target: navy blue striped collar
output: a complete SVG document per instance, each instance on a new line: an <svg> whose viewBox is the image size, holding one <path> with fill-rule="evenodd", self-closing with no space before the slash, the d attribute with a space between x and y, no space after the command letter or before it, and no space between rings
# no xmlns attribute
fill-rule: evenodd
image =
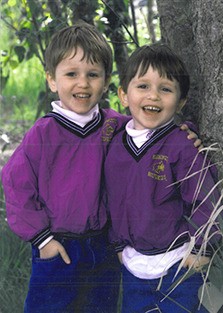
<svg viewBox="0 0 223 313"><path fill-rule="evenodd" d="M82 127L71 121L65 117L58 113L52 111L48 113L43 118L52 117L62 126L71 132L82 138L86 137L90 134L95 131L101 126L103 122L103 118L101 110L99 110L99 112L93 120L88 123L83 127Z"/></svg>
<svg viewBox="0 0 223 313"><path fill-rule="evenodd" d="M153 134L142 146L138 148L135 144L131 136L128 135L126 131L124 132L123 137L123 142L125 147L130 154L138 161L140 160L150 147L154 145L158 140L177 127L173 120L172 122L171 122L165 126L156 130Z"/></svg>

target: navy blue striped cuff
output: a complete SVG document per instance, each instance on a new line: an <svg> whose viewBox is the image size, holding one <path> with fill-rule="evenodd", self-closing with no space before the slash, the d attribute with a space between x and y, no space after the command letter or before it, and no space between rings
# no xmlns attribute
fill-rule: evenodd
<svg viewBox="0 0 223 313"><path fill-rule="evenodd" d="M122 252L126 246L126 243L125 245L121 245L115 246L115 250L118 254L118 252Z"/></svg>
<svg viewBox="0 0 223 313"><path fill-rule="evenodd" d="M211 246L207 246L206 250L204 251L202 251L201 255L204 256L208 257L212 257L214 249L213 251L213 247L212 249ZM199 253L200 248L201 250L201 246L197 245L195 245L191 252L193 254L194 254L198 255Z"/></svg>
<svg viewBox="0 0 223 313"><path fill-rule="evenodd" d="M43 242L50 236L52 235L51 230L48 228L44 230L33 238L33 239L30 240L31 244L35 246L38 246Z"/></svg>

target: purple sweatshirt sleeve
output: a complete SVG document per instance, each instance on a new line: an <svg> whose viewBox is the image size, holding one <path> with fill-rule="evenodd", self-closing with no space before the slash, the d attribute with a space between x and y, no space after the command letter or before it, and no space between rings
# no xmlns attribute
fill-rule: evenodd
<svg viewBox="0 0 223 313"><path fill-rule="evenodd" d="M181 124L186 124L190 130L196 133L197 134L199 134L199 131L198 126L193 123L194 122L189 121L185 121L185 122Z"/></svg>
<svg viewBox="0 0 223 313"><path fill-rule="evenodd" d="M38 195L38 168L41 157L41 137L34 127L26 134L22 143L16 150L8 162L3 168L2 173L2 180L5 196L6 204L7 218L9 225L14 232L25 241L30 241L37 245L38 245L47 238L50 234L48 217L42 207L42 205Z"/></svg>

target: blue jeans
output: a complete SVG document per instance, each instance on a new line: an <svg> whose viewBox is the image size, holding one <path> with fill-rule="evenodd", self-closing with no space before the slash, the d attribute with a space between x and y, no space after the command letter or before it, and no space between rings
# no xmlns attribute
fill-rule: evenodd
<svg viewBox="0 0 223 313"><path fill-rule="evenodd" d="M117 312L117 306L119 293L120 277L120 266L116 255L112 248L103 234L94 237L82 239L68 239L62 238L59 240L66 250L71 260L71 264L67 265L59 255L49 259L39 259L39 249L33 247L32 252L33 256L32 265L32 272L30 280L29 289L25 304L24 313L97 313L112 313Z"/></svg>
<svg viewBox="0 0 223 313"><path fill-rule="evenodd" d="M179 264L178 262L169 270L167 275L163 277L161 288L157 292L157 288L161 279L148 280L140 279L132 275L124 266L122 267L123 281L123 298L122 313L145 313L149 312L156 313L204 313L208 312L202 305L199 311L198 309L199 305L198 292L199 287L202 285L203 281L200 273L195 273L183 282L178 285L175 290L170 293L168 297L164 299L165 295L169 293L169 288L173 283L173 279ZM175 280L185 274L186 269L182 268Z"/></svg>

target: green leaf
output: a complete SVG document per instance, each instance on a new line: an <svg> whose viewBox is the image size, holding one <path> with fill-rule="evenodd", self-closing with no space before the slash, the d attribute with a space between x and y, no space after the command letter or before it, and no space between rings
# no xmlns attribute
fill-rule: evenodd
<svg viewBox="0 0 223 313"><path fill-rule="evenodd" d="M26 50L23 46L15 46L14 49L15 52L18 57L20 63L23 61L25 56Z"/></svg>
<svg viewBox="0 0 223 313"><path fill-rule="evenodd" d="M19 65L19 61L18 63L16 60L12 60L12 58L9 63L10 63L11 68L14 69Z"/></svg>
<svg viewBox="0 0 223 313"><path fill-rule="evenodd" d="M17 37L18 36L20 41L22 41L27 38L30 34L31 32L29 28L25 27L21 28L17 33Z"/></svg>
<svg viewBox="0 0 223 313"><path fill-rule="evenodd" d="M16 0L8 0L8 3L7 3L9 7L13 7L16 6Z"/></svg>

